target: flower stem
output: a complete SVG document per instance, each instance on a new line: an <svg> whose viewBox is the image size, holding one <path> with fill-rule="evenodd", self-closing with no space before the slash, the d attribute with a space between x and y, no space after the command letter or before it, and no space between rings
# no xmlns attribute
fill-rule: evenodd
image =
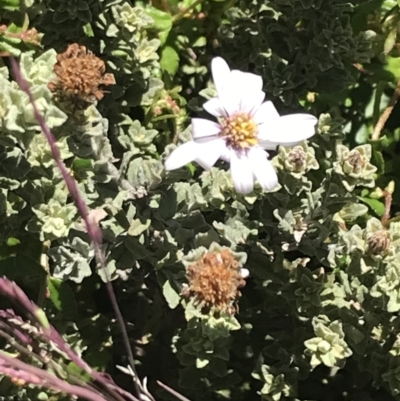
<svg viewBox="0 0 400 401"><path fill-rule="evenodd" d="M397 83L396 88L391 98L388 106L384 111L380 117L376 125L375 126L371 139L373 140L371 141L378 141L380 137L381 132L383 129L396 104L400 96L400 79Z"/></svg>
<svg viewBox="0 0 400 401"><path fill-rule="evenodd" d="M381 219L382 225L386 227L389 227L390 223L390 212L393 198L391 193L387 191L384 191L385 203L385 212Z"/></svg>
<svg viewBox="0 0 400 401"><path fill-rule="evenodd" d="M159 117L154 117L152 120L153 122L158 121L170 119L176 119L176 115L174 114L165 114L167 115L157 116Z"/></svg>
<svg viewBox="0 0 400 401"><path fill-rule="evenodd" d="M182 395L171 388L163 383L159 381L157 381L157 384L165 390L169 392L169 393L173 395L177 398L182 401L190 401L189 399L183 396Z"/></svg>
<svg viewBox="0 0 400 401"><path fill-rule="evenodd" d="M223 12L227 11L228 10L235 5L235 3L239 0L229 0L227 4L223 6Z"/></svg>
<svg viewBox="0 0 400 401"><path fill-rule="evenodd" d="M40 285L39 290L38 301L37 302L38 306L43 307L44 302L46 298L46 294L48 289L48 282L50 271L49 269L48 256L47 256L50 245L50 241L45 241L43 244L41 256L41 266L43 267L44 273L43 277L40 280Z"/></svg>
<svg viewBox="0 0 400 401"><path fill-rule="evenodd" d="M16 80L19 86L28 96L33 109L34 116L41 128L49 144L55 163L59 169L77 209L85 224L87 232L92 241L97 266L104 271L106 279L106 287L118 324L120 328L129 363L136 376L134 383L138 399L144 391L136 372L133 354L127 330L109 275L107 268L106 257L102 245L102 233L99 224L90 217L88 208L79 190L76 182L69 173L62 159L54 136L47 125L43 116L40 112L28 84L22 75L20 68L16 61L12 58L11 63L13 72Z"/></svg>

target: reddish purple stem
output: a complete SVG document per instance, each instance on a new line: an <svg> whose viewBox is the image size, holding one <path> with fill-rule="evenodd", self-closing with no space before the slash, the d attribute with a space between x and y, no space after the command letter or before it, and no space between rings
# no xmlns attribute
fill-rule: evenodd
<svg viewBox="0 0 400 401"><path fill-rule="evenodd" d="M10 323L11 319L18 320L22 326L23 322L24 323L21 317L16 315L14 311L12 309L9 309L5 310L0 310L0 319L7 321L9 326L11 329L14 337L16 337L21 343L26 344L31 344L32 342L32 338L22 331L20 329L15 323Z"/></svg>
<svg viewBox="0 0 400 401"><path fill-rule="evenodd" d="M54 343L60 351L66 354L70 360L104 387L113 396L115 400L123 401L124 399L120 394L127 396L132 400L137 401L139 400L118 387L109 376L103 374L93 369L77 354L72 350L68 344L53 326L44 327L42 323L38 318L38 313L41 309L37 305L30 301L22 290L13 282L6 278L0 278L0 293L25 310L32 321L39 325L40 329L39 336L49 343ZM0 318L7 320L11 318L17 318L13 311L0 311ZM14 335L19 334L14 329ZM26 340L25 336L23 339Z"/></svg>
<svg viewBox="0 0 400 401"><path fill-rule="evenodd" d="M101 246L102 242L102 234L99 226L97 222L89 218L89 214L87 206L83 198L80 193L75 180L71 176L68 172L62 159L54 136L48 127L43 116L38 109L34 98L31 92L28 84L22 75L18 63L12 58L11 60L13 73L18 84L23 91L27 94L32 105L35 118L39 124L48 142L51 149L52 155L57 165L60 170L64 180L78 210L78 211L85 223L88 234L92 240L95 251L95 255L97 263L104 272L107 279L106 286L122 335L131 368L135 371L135 367L133 354L124 320L116 299L115 293L112 286L108 272L106 262L106 258ZM138 385L135 381L137 395L140 396L140 389ZM30 303L29 299L23 303L25 304ZM22 298L27 298L24 293Z"/></svg>
<svg viewBox="0 0 400 401"><path fill-rule="evenodd" d="M108 401L93 390L71 384L42 369L30 365L17 359L0 352L0 372L15 379L18 379L28 383L54 390L64 392L73 396L84 398L89 401Z"/></svg>

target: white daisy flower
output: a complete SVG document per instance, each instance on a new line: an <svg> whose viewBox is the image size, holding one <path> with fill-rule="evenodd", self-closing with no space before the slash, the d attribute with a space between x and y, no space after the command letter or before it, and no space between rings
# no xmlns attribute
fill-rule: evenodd
<svg viewBox="0 0 400 401"><path fill-rule="evenodd" d="M278 145L293 146L314 135L317 119L309 114L295 114L280 116L271 101L264 102L265 94L262 90L262 78L252 73L247 73L237 70L231 70L224 59L217 57L212 60L212 73L218 96L206 102L203 107L208 112L217 118L218 122L197 118L192 118L192 128L193 140L185 143L174 150L165 162L165 169L170 170L177 169L193 161L208 170L220 159L230 163L230 169L235 188L240 193L248 195L253 189L256 179L264 190L272 190L278 183L277 175L272 165L268 159L269 155L265 150L275 150Z"/></svg>

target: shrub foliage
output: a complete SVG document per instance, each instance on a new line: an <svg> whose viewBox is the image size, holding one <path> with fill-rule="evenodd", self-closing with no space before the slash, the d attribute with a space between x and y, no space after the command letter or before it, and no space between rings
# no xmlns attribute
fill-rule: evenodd
<svg viewBox="0 0 400 401"><path fill-rule="evenodd" d="M127 328L139 379L147 378L147 387L156 399L173 399L156 384L157 379L194 401L262 399L271 400L400 400L400 225L399 218L400 123L398 106L400 66L398 34L400 10L398 1L290 0L161 0L157 1L99 0L0 0L0 53L0 274L17 283L78 355L97 371L109 373L120 386L133 394L136 388L129 374L127 352L105 284L110 279ZM258 187L247 196L236 193L227 166L221 162L206 172L195 163L171 172L164 171L164 159L180 144L191 138L190 117L207 115L201 105L216 93L210 75L210 62L214 56L223 56L231 67L263 76L264 92L282 114L308 112L319 118L315 136L300 145L278 149L273 159L280 185L269 193ZM70 382L90 380L63 349L57 353L32 320L32 312L10 311L10 295L1 299L0 334L4 338L3 352ZM89 217L100 225L107 270L97 265L92 240L59 171L27 93L15 82L9 58L16 57L38 108L55 137L60 155L89 209ZM1 369L0 394L3 400L61 400L70 397ZM33 355L23 356L17 346L21 341ZM51 358L52 364L33 356L41 354ZM21 336L32 336L29 345Z"/></svg>

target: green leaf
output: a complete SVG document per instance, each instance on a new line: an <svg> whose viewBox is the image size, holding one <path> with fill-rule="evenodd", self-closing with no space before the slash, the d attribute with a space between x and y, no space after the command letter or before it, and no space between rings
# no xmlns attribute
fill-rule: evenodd
<svg viewBox="0 0 400 401"><path fill-rule="evenodd" d="M27 276L35 277L33 276L42 277L45 275L45 271L39 262L39 261L34 259L30 256L23 254L20 249L15 258L15 265L18 272L17 274L22 277Z"/></svg>
<svg viewBox="0 0 400 401"><path fill-rule="evenodd" d="M128 230L128 235L134 236L138 236L148 229L147 228L151 225L151 219L147 219L143 221L140 219L136 219L134 220L133 220L129 229Z"/></svg>
<svg viewBox="0 0 400 401"><path fill-rule="evenodd" d="M357 197L365 203L380 217L384 215L385 211L385 207L383 203L378 200L366 197Z"/></svg>
<svg viewBox="0 0 400 401"><path fill-rule="evenodd" d="M381 151L373 150L372 156L371 160L374 165L378 168L377 173L380 174L384 174L385 172L385 161Z"/></svg>
<svg viewBox="0 0 400 401"><path fill-rule="evenodd" d="M208 359L204 359L196 358L196 367L197 369L201 369L208 365L210 362L210 360Z"/></svg>
<svg viewBox="0 0 400 401"><path fill-rule="evenodd" d="M160 31L168 31L171 29L172 25L172 16L169 14L154 7L151 7L151 8L147 10L147 14L152 18L153 18L155 26Z"/></svg>
<svg viewBox="0 0 400 401"><path fill-rule="evenodd" d="M165 281L165 282L163 286L163 294L168 304L171 309L174 309L179 305L180 301L180 297L178 293L173 289L169 281Z"/></svg>
<svg viewBox="0 0 400 401"><path fill-rule="evenodd" d="M90 169L92 165L92 161L89 159L76 158L73 162L73 167L74 171L77 171L83 169Z"/></svg>
<svg viewBox="0 0 400 401"><path fill-rule="evenodd" d="M149 16L153 18L155 27L159 32L159 38L162 45L166 42L169 33L172 27L173 23L172 16L167 13L153 7L146 11Z"/></svg>
<svg viewBox="0 0 400 401"><path fill-rule="evenodd" d="M397 27L394 27L389 33L384 43L384 52L382 52L386 55L392 50L396 43L397 35Z"/></svg>
<svg viewBox="0 0 400 401"><path fill-rule="evenodd" d="M11 257L0 260L0 276L5 276L10 279L15 280L17 276L17 271L14 261L15 263L15 258Z"/></svg>
<svg viewBox="0 0 400 401"><path fill-rule="evenodd" d="M20 0L0 0L0 9L4 9L12 11L13 10L18 10L20 7Z"/></svg>
<svg viewBox="0 0 400 401"><path fill-rule="evenodd" d="M44 392L40 392L37 396L37 399L40 401L47 401L49 399L48 395Z"/></svg>
<svg viewBox="0 0 400 401"><path fill-rule="evenodd" d="M200 36L193 44L192 46L195 47L205 47L207 44L207 38L204 36Z"/></svg>
<svg viewBox="0 0 400 401"><path fill-rule="evenodd" d="M108 368L107 367L110 362L111 357L110 353L106 352L104 348L102 346L99 350L99 348L91 350L91 352L86 352L85 355L85 360L90 366L98 371L104 371Z"/></svg>
<svg viewBox="0 0 400 401"><path fill-rule="evenodd" d="M35 318L39 321L38 322L43 328L48 329L50 328L50 324L46 315L43 309L37 307L34 313Z"/></svg>
<svg viewBox="0 0 400 401"><path fill-rule="evenodd" d="M50 299L56 308L63 313L66 318L72 319L77 316L77 305L74 297L74 293L66 282L56 278L51 277L48 282L48 287L50 294Z"/></svg>
<svg viewBox="0 0 400 401"><path fill-rule="evenodd" d="M160 64L163 70L167 71L170 75L174 75L177 71L179 66L179 56L177 52L172 47L168 46L167 46L162 49Z"/></svg>
<svg viewBox="0 0 400 401"><path fill-rule="evenodd" d="M389 72L393 74L395 80L398 80L400 76L400 58L398 57L387 57L386 59L387 63L384 67L384 70Z"/></svg>
<svg viewBox="0 0 400 401"><path fill-rule="evenodd" d="M87 373L83 371L80 367L73 362L70 362L67 366L66 370L68 374L75 378L77 378L84 383L88 383L91 379L91 376Z"/></svg>
<svg viewBox="0 0 400 401"><path fill-rule="evenodd" d="M347 203L339 213L340 216L343 220L348 221L353 221L362 216L368 212L368 208L366 205L358 203Z"/></svg>
<svg viewBox="0 0 400 401"><path fill-rule="evenodd" d="M81 283L84 279L92 274L90 263L93 257L94 253L89 244L78 236L74 236L73 240L69 244L57 246L49 249L49 254L55 263L54 267L53 276L64 281L71 280L77 283Z"/></svg>
<svg viewBox="0 0 400 401"><path fill-rule="evenodd" d="M164 168L161 161L153 159L147 160L142 159L144 158L137 158L130 162L127 173L127 178L130 183L136 188L142 187L150 187L155 186L161 182L161 174Z"/></svg>
<svg viewBox="0 0 400 401"><path fill-rule="evenodd" d="M97 273L100 277L104 283L111 281L118 277L115 274L117 269L115 260L112 260L108 262L106 267L104 268L103 266L103 268L99 266L97 270Z"/></svg>
<svg viewBox="0 0 400 401"><path fill-rule="evenodd" d="M19 239L18 238L10 237L7 240L7 246L11 247L19 245L21 243Z"/></svg>

